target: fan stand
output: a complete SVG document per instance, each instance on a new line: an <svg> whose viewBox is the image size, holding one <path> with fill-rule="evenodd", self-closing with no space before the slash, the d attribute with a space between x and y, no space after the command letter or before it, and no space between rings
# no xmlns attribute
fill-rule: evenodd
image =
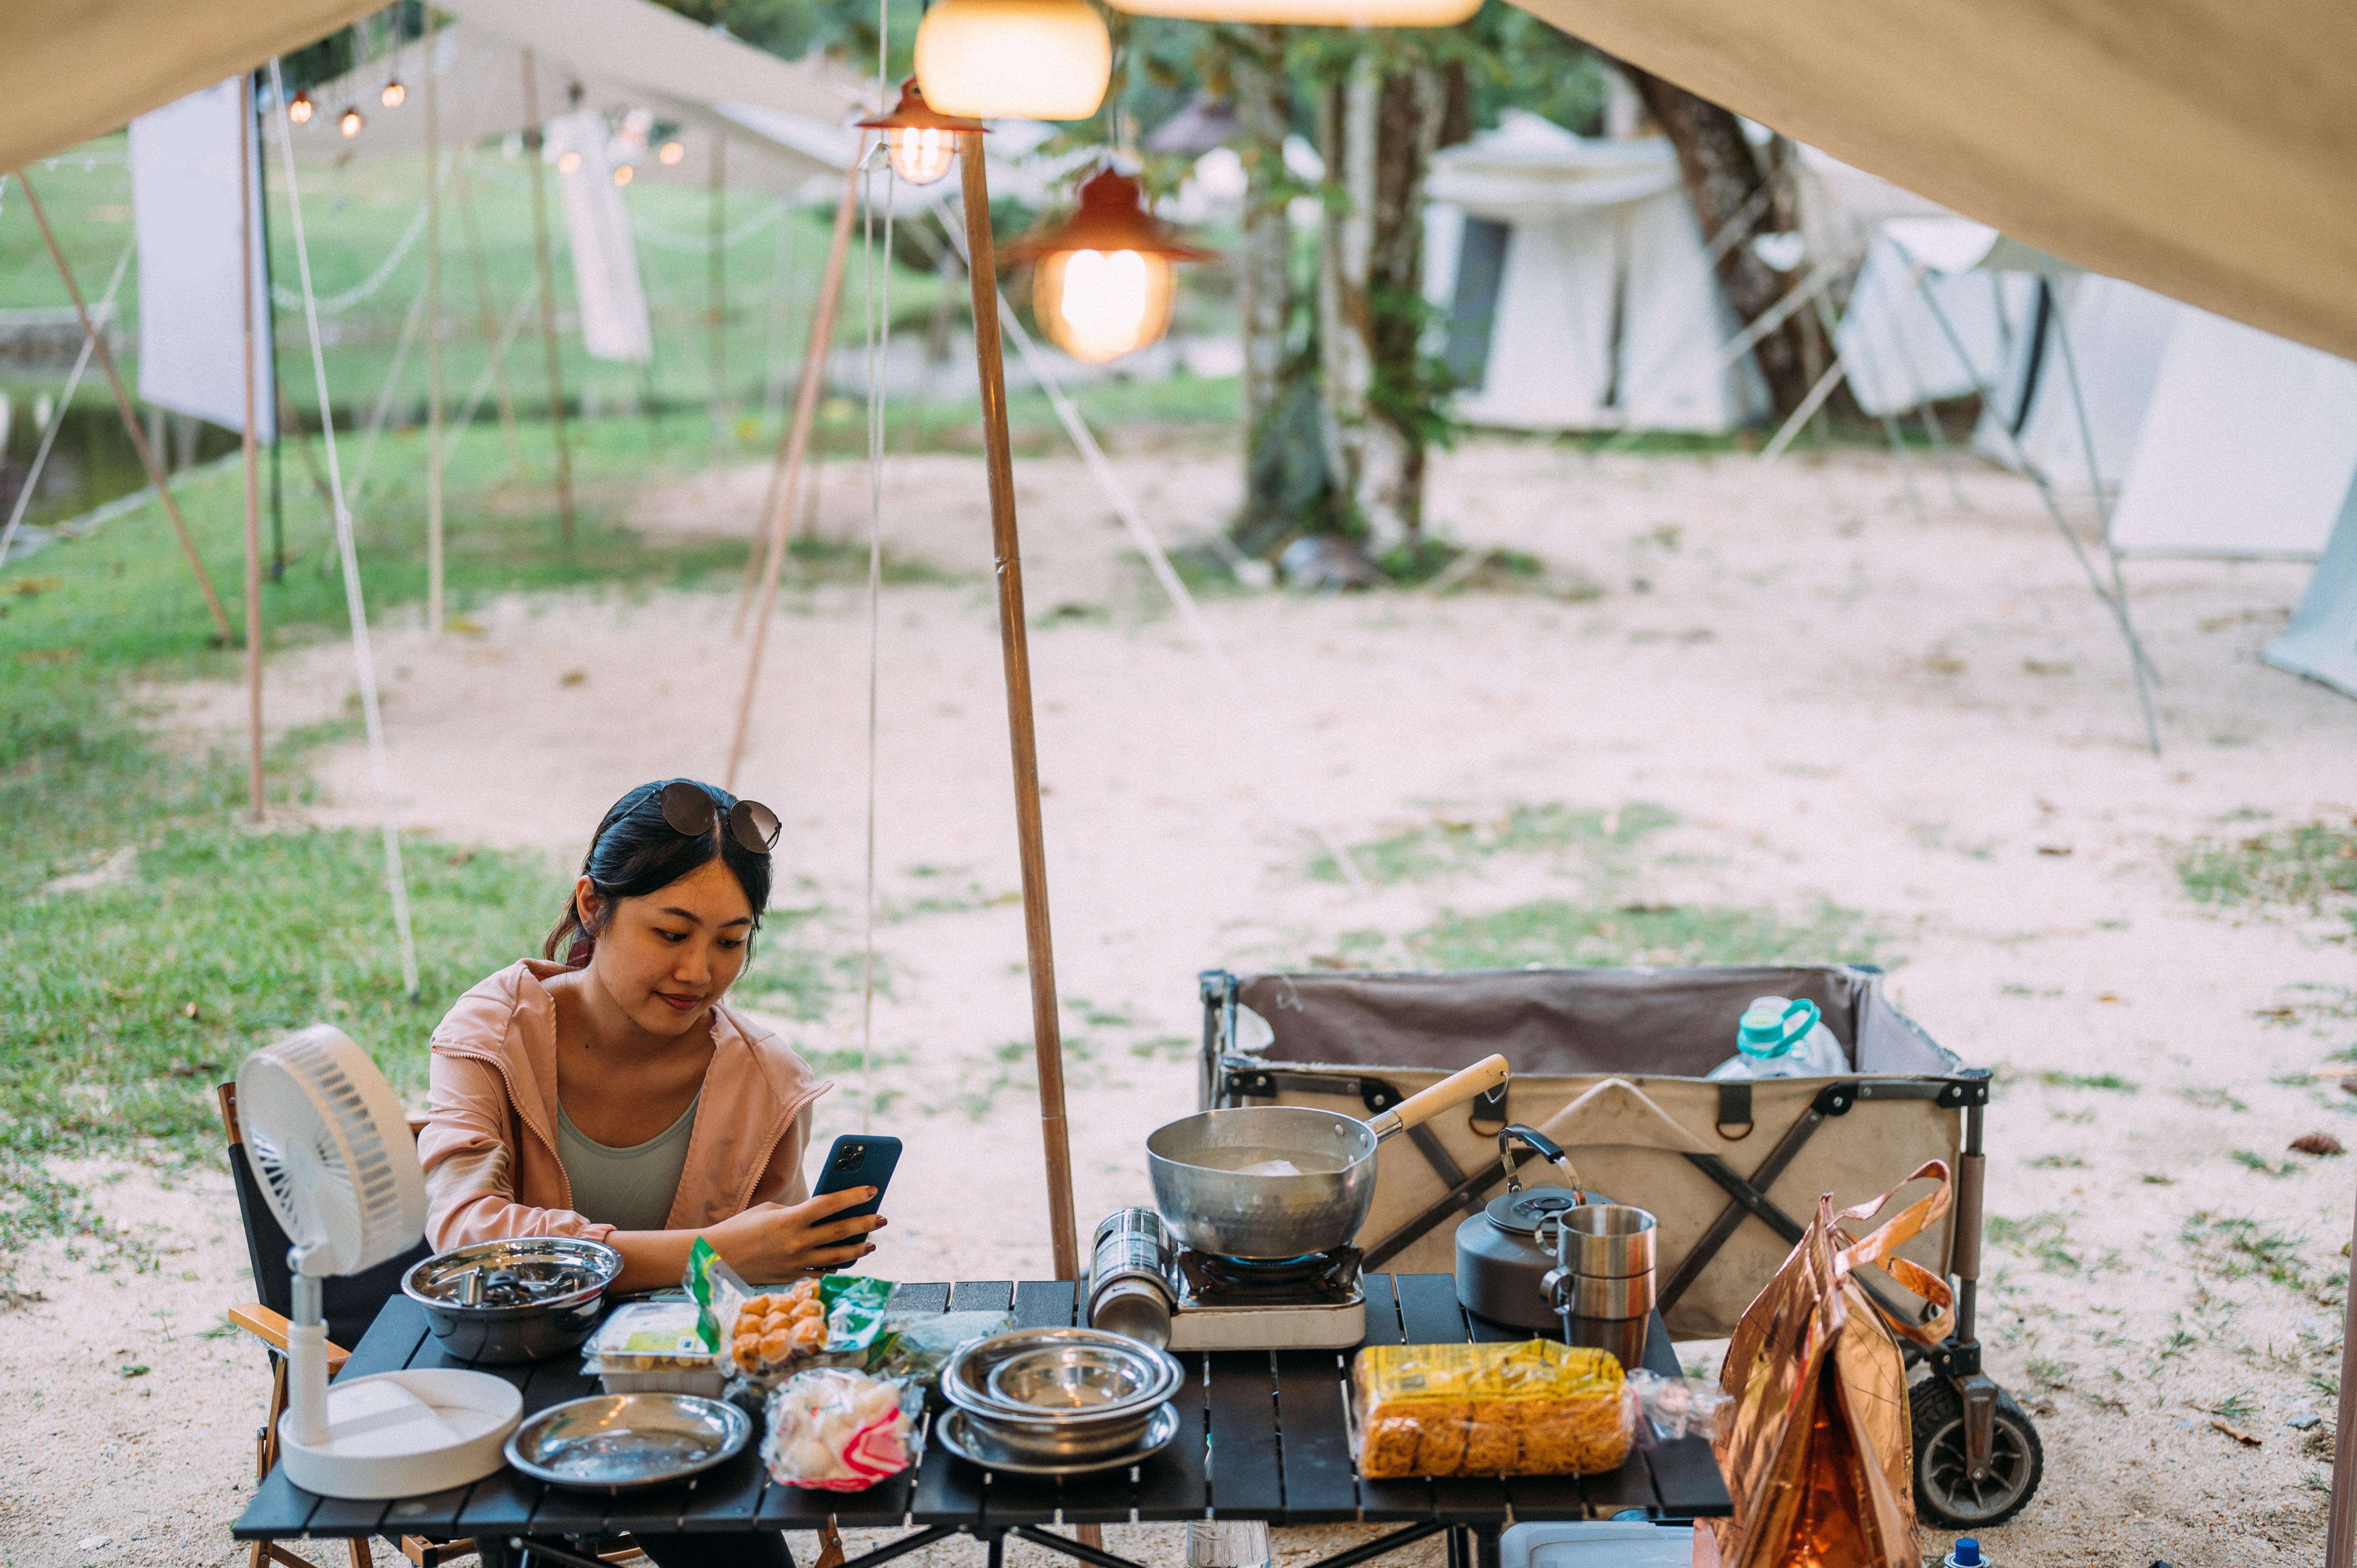
<svg viewBox="0 0 2357 1568"><path fill-rule="evenodd" d="M504 1464L503 1444L522 1418L520 1389L494 1374L454 1369L406 1369L328 1382L320 1281L303 1272L304 1248L290 1249L294 1313L287 1337L289 1405L280 1423L280 1460L290 1481L308 1492L335 1498L380 1500L421 1495L472 1483L497 1471Z"/></svg>

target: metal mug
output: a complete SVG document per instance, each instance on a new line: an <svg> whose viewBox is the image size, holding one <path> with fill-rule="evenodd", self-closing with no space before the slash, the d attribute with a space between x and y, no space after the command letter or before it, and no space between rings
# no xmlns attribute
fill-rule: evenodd
<svg viewBox="0 0 2357 1568"><path fill-rule="evenodd" d="M1548 1221L1555 1230L1558 1267L1574 1274L1600 1278L1628 1278L1652 1274L1655 1266L1656 1219L1650 1212L1629 1204L1589 1203L1566 1210Z"/></svg>

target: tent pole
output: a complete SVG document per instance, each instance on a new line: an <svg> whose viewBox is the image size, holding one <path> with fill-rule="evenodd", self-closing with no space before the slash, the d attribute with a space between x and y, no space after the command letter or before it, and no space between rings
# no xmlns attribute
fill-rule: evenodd
<svg viewBox="0 0 2357 1568"><path fill-rule="evenodd" d="M177 533L184 552L199 581L221 645L230 646L238 640L218 593L189 532L154 450L146 439L108 345L97 329L25 168L15 171L50 255L72 299L82 328L112 390L121 417L144 467Z"/></svg>
<svg viewBox="0 0 2357 1568"><path fill-rule="evenodd" d="M766 624L790 532L793 502L823 387L824 367L841 294L856 199L859 162L856 157L845 175L845 191L834 220L827 260L814 306L792 420L781 436L757 529L767 523L766 539L758 535L750 551L737 610L735 629L741 634L758 576L760 585L761 621ZM749 672L728 773L732 776L748 716L754 677ZM757 628L754 669L758 669L761 631Z"/></svg>
<svg viewBox="0 0 2357 1568"><path fill-rule="evenodd" d="M1928 525L1928 513L1918 486L1911 458L1907 451L1901 425L1895 415L1887 413L1879 416L1900 470L1907 495L1920 525ZM1815 314L1827 343L1835 345L1838 353L1838 326L1824 295L1820 294L1813 303Z"/></svg>
<svg viewBox="0 0 2357 1568"><path fill-rule="evenodd" d="M1079 1261L1044 852L1044 841L1025 610L986 170L978 132L960 134L960 160L993 528L997 601L1006 687L1028 970L1055 1278L1078 1279Z"/></svg>
<svg viewBox="0 0 2357 1568"><path fill-rule="evenodd" d="M2357 1442L2339 1441L2335 1445L2328 1508L2328 1524L2325 1556L2326 1568L2357 1568ZM2344 1310L2344 1337L2338 1396L2336 1434L2357 1431L2351 1423L2357 1421L2357 1294L2351 1294Z"/></svg>
<svg viewBox="0 0 2357 1568"><path fill-rule="evenodd" d="M2091 425L2059 293L2048 278L2058 341L2071 391L2099 521L2102 541L2109 563L2113 594L2124 633L2129 643L2140 703L2143 707L2150 746L2156 757L2161 750L2147 680L2158 675L2142 645L2130 616L2118 552L2111 541L2112 512L2097 462Z"/></svg>
<svg viewBox="0 0 2357 1568"><path fill-rule="evenodd" d="M496 317L480 239L469 171L472 149L461 149L454 158L453 173L466 236L468 259L477 297L479 321L491 371L499 416L511 469L521 475L524 467L516 413L504 363L504 346Z"/></svg>
<svg viewBox="0 0 2357 1568"><path fill-rule="evenodd" d="M255 195L254 96L252 72L241 79L240 110L241 282L243 349L243 394L242 440L244 513L244 582L245 660L249 727L250 813L256 824L264 819L262 573L257 419L257 342L254 293L256 254L252 214Z"/></svg>
<svg viewBox="0 0 2357 1568"><path fill-rule="evenodd" d="M724 239L726 220L725 135L715 134L709 180L710 235L707 324L709 338L712 440L711 465L716 471L726 459L726 287Z"/></svg>
<svg viewBox="0 0 2357 1568"><path fill-rule="evenodd" d="M524 107L529 125L523 138L529 162L543 335L550 390L550 410L555 450L557 490L561 540L568 555L575 541L575 503L565 419L565 408L544 185L544 130L537 103L536 64L532 48L522 50Z"/></svg>
<svg viewBox="0 0 2357 1568"><path fill-rule="evenodd" d="M443 380L437 71L434 64L435 13L431 5L425 6L424 81L427 200L426 256L426 328L428 335L428 442L427 463L428 585L426 624L429 638L438 638L444 629L446 586L443 424Z"/></svg>

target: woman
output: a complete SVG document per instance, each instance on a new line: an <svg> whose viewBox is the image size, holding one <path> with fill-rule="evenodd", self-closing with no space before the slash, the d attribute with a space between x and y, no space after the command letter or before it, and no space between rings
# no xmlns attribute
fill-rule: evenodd
<svg viewBox="0 0 2357 1568"><path fill-rule="evenodd" d="M640 785L616 802L598 827L566 908L537 961L525 960L483 981L457 1003L432 1036L428 1124L418 1141L429 1199L428 1235L436 1250L516 1235L571 1235L607 1242L622 1255L621 1293L680 1284L692 1242L700 1234L746 1279L767 1283L866 1257L882 1217L832 1218L876 1196L871 1187L811 1198L801 1170L816 1099L828 1088L780 1037L722 1004L743 968L769 896L778 820L767 808L691 780ZM729 1563L787 1563L780 1535L743 1538L662 1538L642 1543L664 1568L699 1561L700 1539Z"/></svg>

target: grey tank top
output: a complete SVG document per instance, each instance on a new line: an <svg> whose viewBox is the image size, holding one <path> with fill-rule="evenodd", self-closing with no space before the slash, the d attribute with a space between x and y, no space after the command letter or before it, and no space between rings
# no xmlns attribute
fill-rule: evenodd
<svg viewBox="0 0 2357 1568"><path fill-rule="evenodd" d="M630 1148L614 1148L592 1141L583 1134L559 1105L559 1155L572 1190L574 1210L594 1223L608 1224L624 1230L664 1230L682 1176L701 1093L676 1122L656 1137Z"/></svg>

